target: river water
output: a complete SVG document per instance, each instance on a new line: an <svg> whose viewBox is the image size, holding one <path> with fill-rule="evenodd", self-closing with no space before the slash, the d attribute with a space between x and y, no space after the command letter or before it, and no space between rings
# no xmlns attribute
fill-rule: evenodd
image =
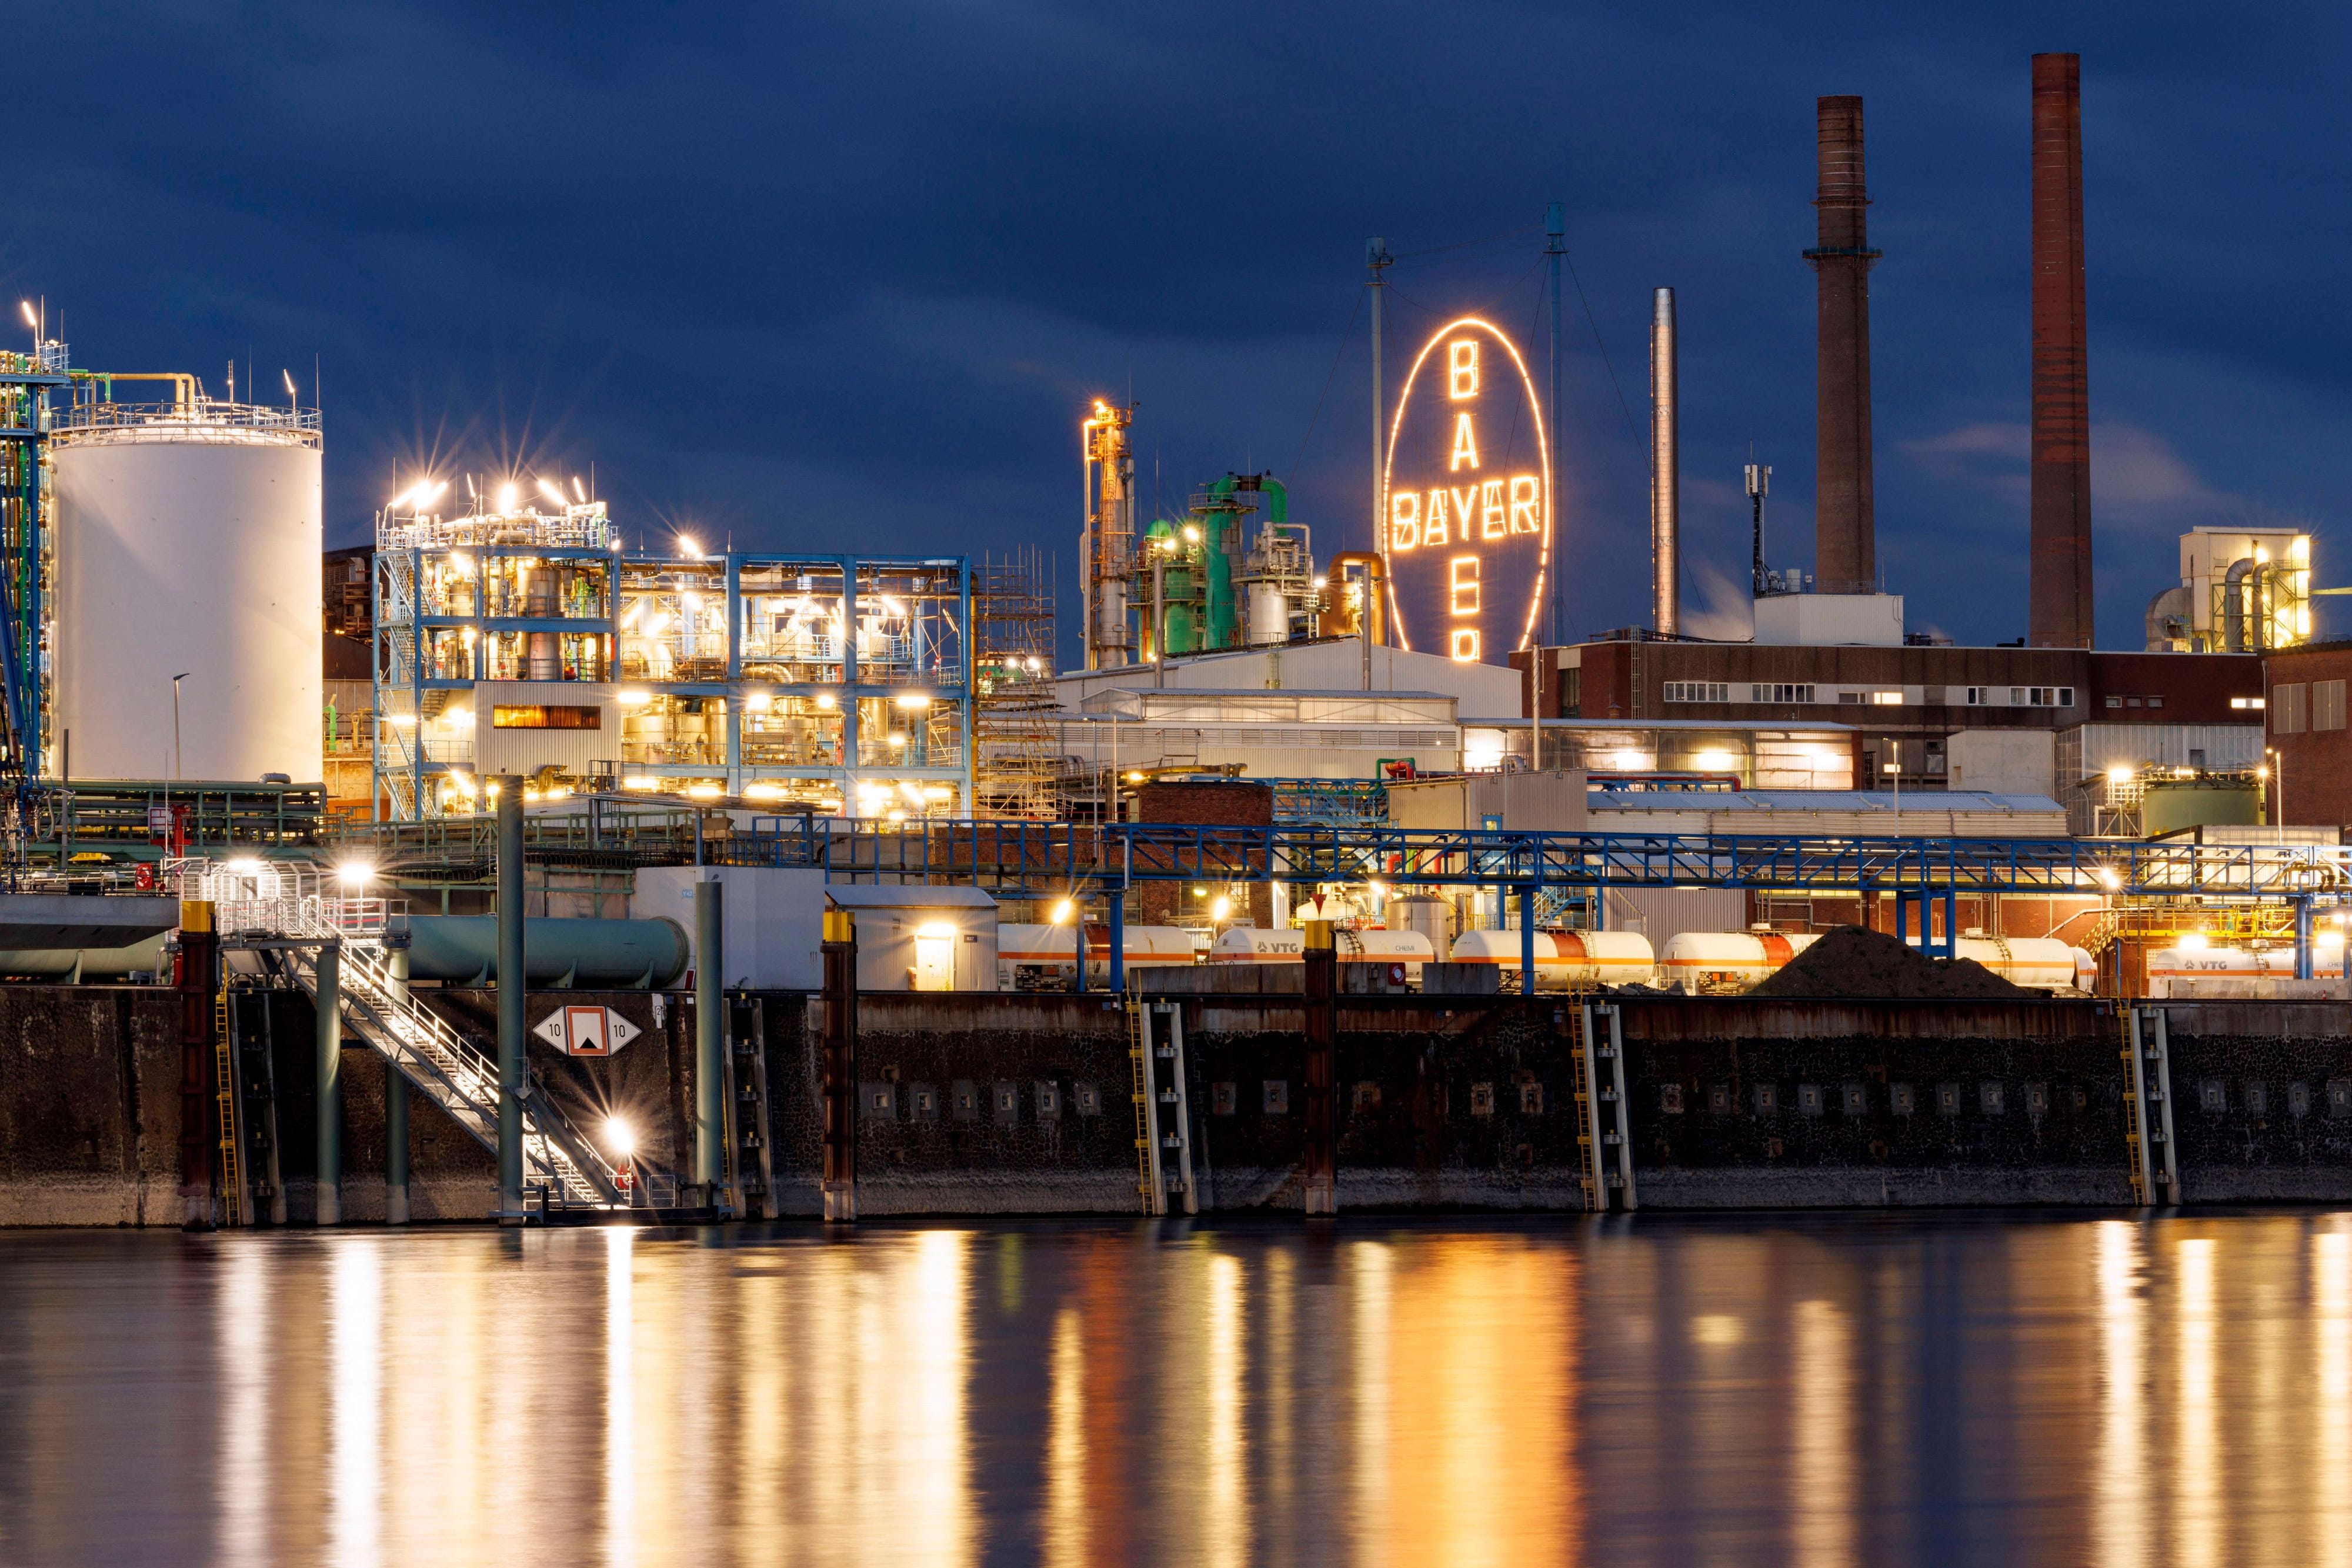
<svg viewBox="0 0 2352 1568"><path fill-rule="evenodd" d="M1864 1215L1533 1221L1048 1223L864 1228L842 1241L804 1227L244 1234L16 1233L0 1236L0 1562L351 1564L1080 1562L1446 1563L2352 1563L2352 1215L2296 1212L2175 1218Z"/></svg>

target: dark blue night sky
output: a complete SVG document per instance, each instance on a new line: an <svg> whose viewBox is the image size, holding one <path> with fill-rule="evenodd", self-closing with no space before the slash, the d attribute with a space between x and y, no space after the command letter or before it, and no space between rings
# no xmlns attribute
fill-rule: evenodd
<svg viewBox="0 0 2352 1568"><path fill-rule="evenodd" d="M10 47L24 127L0 233L0 287L47 300L85 367L200 372L212 390L249 353L266 391L323 368L330 542L351 542L420 466L595 473L629 536L677 526L757 548L937 552L1048 546L1072 585L1081 402L1133 389L1146 496L1155 461L1170 500L1230 468L1273 468L1324 552L1365 543L1370 434L1361 252L1375 233L1395 250L1391 360L1458 310L1487 310L1543 350L1538 257L1546 201L1564 199L1582 307L1569 290L1563 479L1570 632L1639 622L1646 615L1645 318L1654 284L1679 289L1692 630L1720 629L1709 605L1744 609L1746 448L1775 467L1776 561L1810 560L1813 439L1812 139L1816 94L1864 94L1869 135L1880 563L1914 625L1986 643L2025 631L2028 55L2082 52L2100 646L2138 647L2147 598L2176 579L2175 533L2197 522L2294 520L2318 528L2321 583L2352 582L2347 407L2346 23L2331 7L1973 5L1926 21L1919 7L1368 4L1146 7L866 1L834 5L102 4L17 12Z"/></svg>

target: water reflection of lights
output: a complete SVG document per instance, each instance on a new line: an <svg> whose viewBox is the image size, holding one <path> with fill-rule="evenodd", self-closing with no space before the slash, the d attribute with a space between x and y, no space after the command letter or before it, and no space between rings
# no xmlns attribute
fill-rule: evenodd
<svg viewBox="0 0 2352 1568"><path fill-rule="evenodd" d="M1830 1300L1810 1300L1796 1304L1795 1318L1792 1496L1795 1560L1814 1568L1832 1568L1855 1561L1853 1529L1854 1502L1849 1429L1851 1404L1847 1322L1843 1314Z"/></svg>
<svg viewBox="0 0 2352 1568"><path fill-rule="evenodd" d="M1050 1356L1050 1400L1045 1459L1045 1497L1043 1559L1050 1568L1075 1568L1091 1561L1086 1485L1087 1452L1086 1432L1087 1398L1083 1321L1077 1309L1065 1307L1055 1316Z"/></svg>
<svg viewBox="0 0 2352 1568"><path fill-rule="evenodd" d="M2141 1231L2129 1221L2105 1221L2095 1226L2095 1277L2100 1350L2099 1429L2092 1504L2095 1558L2103 1563L2137 1563L2147 1561L2148 1535L2144 1423L2145 1310L2138 1292L2143 1268Z"/></svg>
<svg viewBox="0 0 2352 1568"><path fill-rule="evenodd" d="M608 1563L619 1564L636 1561L634 1329L634 1226L614 1226L604 1230L604 1555Z"/></svg>
<svg viewBox="0 0 2352 1568"><path fill-rule="evenodd" d="M2339 1568L2352 1562L2352 1521L2348 1521L2344 1479L2352 1469L2352 1232L2334 1229L2313 1237L2312 1276L2316 1370L2315 1435L2308 1501L2312 1532L2308 1561Z"/></svg>
<svg viewBox="0 0 2352 1568"><path fill-rule="evenodd" d="M2182 1240L2176 1253L2179 1358L2176 1413L2179 1462L2175 1470L2174 1529L2176 1559L2185 1568L2211 1568L2222 1560L2217 1473L2215 1361L2214 1242L2207 1237Z"/></svg>
<svg viewBox="0 0 2352 1568"><path fill-rule="evenodd" d="M373 1239L341 1238L333 1249L331 1285L331 1559L341 1568L364 1568L383 1561L381 1471L382 1373L382 1248Z"/></svg>

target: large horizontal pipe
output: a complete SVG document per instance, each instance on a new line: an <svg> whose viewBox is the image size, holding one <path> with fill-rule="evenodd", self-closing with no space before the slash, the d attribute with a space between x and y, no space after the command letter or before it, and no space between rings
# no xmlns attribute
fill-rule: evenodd
<svg viewBox="0 0 2352 1568"><path fill-rule="evenodd" d="M134 973L155 974L165 967L163 934L158 934L137 942L117 948L0 950L0 977L54 979L72 983L87 981L121 981Z"/></svg>
<svg viewBox="0 0 2352 1568"><path fill-rule="evenodd" d="M646 988L667 986L683 974L689 961L689 943L685 929L668 919L625 920L533 918L525 921L526 977L530 985L558 989L572 987ZM496 917L421 916L408 919L410 978L488 985L498 978Z"/></svg>

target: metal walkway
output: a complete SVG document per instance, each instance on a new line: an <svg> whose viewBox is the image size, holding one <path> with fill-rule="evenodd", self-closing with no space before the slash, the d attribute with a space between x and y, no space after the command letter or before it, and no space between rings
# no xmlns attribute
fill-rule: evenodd
<svg viewBox="0 0 2352 1568"><path fill-rule="evenodd" d="M492 1154L497 1154L499 1089L497 1061L470 1044L437 1015L405 994L405 984L394 977L383 942L384 901L373 899L340 899L315 892L309 875L286 866L240 871L212 870L190 880L189 897L210 897L225 944L264 943L282 955L293 982L318 1001L320 952L329 946L340 951L338 983L345 1026ZM615 1172L531 1080L521 1094L525 1184L542 1186L561 1207L585 1208L625 1205Z"/></svg>

